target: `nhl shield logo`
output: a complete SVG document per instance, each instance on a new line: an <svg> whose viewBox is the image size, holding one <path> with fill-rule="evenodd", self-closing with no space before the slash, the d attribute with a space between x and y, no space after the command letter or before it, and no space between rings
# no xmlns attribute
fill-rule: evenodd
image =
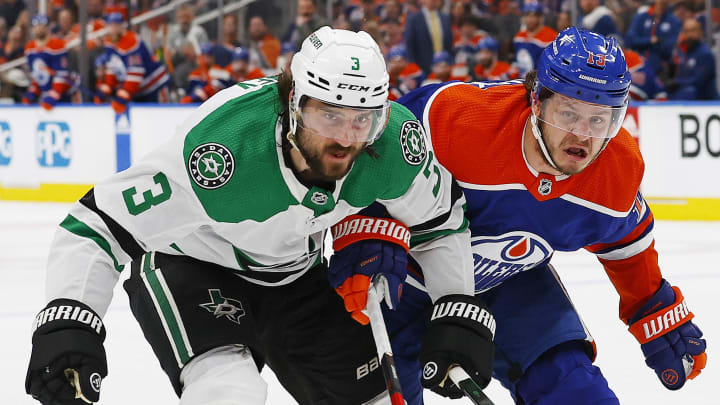
<svg viewBox="0 0 720 405"><path fill-rule="evenodd" d="M317 205L325 205L328 201L328 196L325 194L317 191L312 194L311 199L312 202Z"/></svg>
<svg viewBox="0 0 720 405"><path fill-rule="evenodd" d="M539 194L545 196L549 195L552 191L552 181L548 179L541 179L539 184L538 186L538 190Z"/></svg>
<svg viewBox="0 0 720 405"><path fill-rule="evenodd" d="M420 124L416 121L405 121L402 126L401 130L400 141L404 160L411 165L416 166L423 163L427 154L427 148L425 142L425 138Z"/></svg>
<svg viewBox="0 0 720 405"><path fill-rule="evenodd" d="M240 324L240 318L245 316L245 312L240 301L224 297L219 289L209 289L208 292L212 301L198 305L211 313L217 318L223 317L237 324Z"/></svg>
<svg viewBox="0 0 720 405"><path fill-rule="evenodd" d="M227 147L217 143L206 143L195 148L191 153L188 160L188 169L193 180L198 186L204 189L216 189L226 184L230 179L234 172L234 160L233 156Z"/></svg>

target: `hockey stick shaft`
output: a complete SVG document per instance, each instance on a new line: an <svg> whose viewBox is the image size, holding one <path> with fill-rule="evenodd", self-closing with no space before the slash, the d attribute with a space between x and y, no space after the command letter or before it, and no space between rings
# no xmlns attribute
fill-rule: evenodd
<svg viewBox="0 0 720 405"><path fill-rule="evenodd" d="M477 405L494 405L494 403L483 393L481 388L477 385L462 367L458 366L455 366L449 369L449 377L462 391L464 395Z"/></svg>
<svg viewBox="0 0 720 405"><path fill-rule="evenodd" d="M367 310L367 314L369 318L372 332L375 342L379 359L392 405L402 405L405 403L402 394L400 382L395 367L392 355L392 351L380 304L380 300L374 284L368 289Z"/></svg>

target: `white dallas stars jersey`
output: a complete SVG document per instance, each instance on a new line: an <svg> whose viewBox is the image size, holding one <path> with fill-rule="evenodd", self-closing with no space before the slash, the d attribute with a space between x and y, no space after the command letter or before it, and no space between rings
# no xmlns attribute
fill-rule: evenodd
<svg viewBox="0 0 720 405"><path fill-rule="evenodd" d="M432 298L453 293L471 294L473 290L473 271L467 222L463 215L464 197L448 172L433 157L420 125L405 107L393 103L388 125L383 135L373 145L380 158L361 153L350 171L331 192L317 187L309 189L302 185L286 165L280 146L282 133L278 113L281 109L275 78L264 78L238 84L215 95L182 124L172 139L126 171L116 174L100 184L74 205L58 230L50 252L48 268L48 299L63 297L83 301L101 314L106 310L123 264L150 251L189 256L223 266L250 281L264 285L278 285L292 282L321 261L324 231L342 219L378 201L394 217L412 228L411 253L425 271L426 282Z"/></svg>

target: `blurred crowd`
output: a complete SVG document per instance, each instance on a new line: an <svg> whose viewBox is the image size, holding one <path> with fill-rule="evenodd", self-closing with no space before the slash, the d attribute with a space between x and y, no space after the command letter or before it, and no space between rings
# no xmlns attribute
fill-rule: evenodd
<svg viewBox="0 0 720 405"><path fill-rule="evenodd" d="M407 0L335 0L329 5L321 0L298 0L292 7L296 14L285 19L289 24L276 26L277 17L263 10L222 15L221 23L216 19L198 24L195 17L217 8L216 0L193 1L181 4L170 13L154 17L141 24L128 26L128 19L167 4L168 0L87 0L87 48L81 53L77 45L81 30L78 22L78 0L47 0L47 9L32 15L23 0L0 0L0 64L25 56L28 62L15 69L0 69L0 97L51 109L58 102L83 102L110 103L116 111L123 112L129 102L202 102L218 91L237 82L272 75L288 67L293 54L306 36L323 25L368 32L381 45L391 78L391 100L423 84L452 80L471 81L516 79L533 70L541 52L563 28L573 25L617 38L623 46L632 77L631 97L637 100L710 100L718 98L716 77L718 52L706 41L707 33L715 33L720 25L719 0L711 0L712 12L706 13L706 0L653 0L645 5L637 0ZM81 63L88 67L86 81L79 74Z"/></svg>

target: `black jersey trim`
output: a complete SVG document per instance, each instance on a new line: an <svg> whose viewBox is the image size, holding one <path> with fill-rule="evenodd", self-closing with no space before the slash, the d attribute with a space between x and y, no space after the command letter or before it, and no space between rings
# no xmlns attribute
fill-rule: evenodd
<svg viewBox="0 0 720 405"><path fill-rule="evenodd" d="M455 203L463 196L463 191L453 177L451 184L451 200L450 209L445 213L421 224L410 227L410 231L414 233L426 231L440 227L449 220Z"/></svg>
<svg viewBox="0 0 720 405"><path fill-rule="evenodd" d="M147 252L138 244L138 243L130 233L112 218L107 214L97 207L96 201L94 195L94 187L78 201L84 206L98 215L107 227L120 246L132 259L137 259Z"/></svg>

